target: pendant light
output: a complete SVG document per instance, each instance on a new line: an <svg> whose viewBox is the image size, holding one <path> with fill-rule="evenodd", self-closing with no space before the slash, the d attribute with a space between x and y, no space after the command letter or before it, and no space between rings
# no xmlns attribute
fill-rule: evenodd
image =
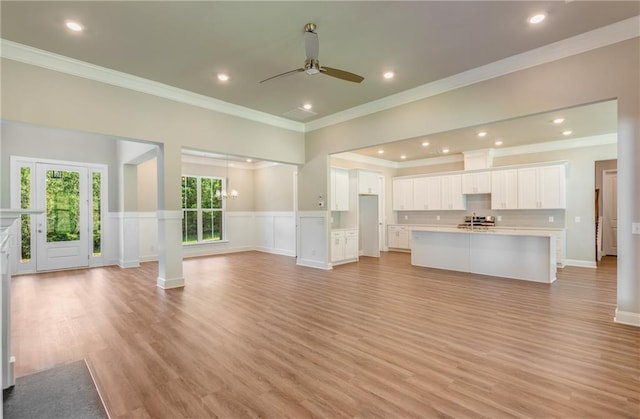
<svg viewBox="0 0 640 419"><path fill-rule="evenodd" d="M226 155L226 168L225 187L224 189L216 191L216 196L219 198L225 199L229 198L233 199L239 197L239 192L235 189L228 190L229 182L229 159Z"/></svg>

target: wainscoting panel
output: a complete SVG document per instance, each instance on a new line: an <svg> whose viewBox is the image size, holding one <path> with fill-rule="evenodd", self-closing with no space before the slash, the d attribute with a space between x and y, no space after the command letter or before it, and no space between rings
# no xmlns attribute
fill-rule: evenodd
<svg viewBox="0 0 640 419"><path fill-rule="evenodd" d="M290 256L295 256L295 218L293 212L227 212L227 236L225 241L189 245L183 247L183 257L193 257L236 252L253 250ZM138 217L139 239L139 261L157 261L158 231L158 224L155 212L139 212Z"/></svg>
<svg viewBox="0 0 640 419"><path fill-rule="evenodd" d="M327 223L328 211L305 211L298 213L298 224L299 228L298 239L298 254L297 265L306 266L323 269L331 269L331 265L327 262L328 246L328 234Z"/></svg>

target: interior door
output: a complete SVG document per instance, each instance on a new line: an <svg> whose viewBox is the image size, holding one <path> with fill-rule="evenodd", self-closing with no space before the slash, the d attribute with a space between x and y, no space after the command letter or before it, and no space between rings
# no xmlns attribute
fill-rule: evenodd
<svg viewBox="0 0 640 419"><path fill-rule="evenodd" d="M379 233L378 200L378 195L359 195L359 236L360 254L363 256L380 257L379 244Z"/></svg>
<svg viewBox="0 0 640 419"><path fill-rule="evenodd" d="M603 234L602 238L603 242L603 253L606 255L617 255L617 171L603 171Z"/></svg>
<svg viewBox="0 0 640 419"><path fill-rule="evenodd" d="M88 169L83 167L49 164L36 164L36 192L37 208L45 209L44 214L38 216L36 226L37 235L36 244L36 270L40 271L81 267L88 267L89 255L89 224Z"/></svg>

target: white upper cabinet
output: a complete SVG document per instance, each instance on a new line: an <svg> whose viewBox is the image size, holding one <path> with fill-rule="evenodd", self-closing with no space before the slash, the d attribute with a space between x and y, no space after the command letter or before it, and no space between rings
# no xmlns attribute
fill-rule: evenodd
<svg viewBox="0 0 640 419"><path fill-rule="evenodd" d="M518 169L518 209L561 209L566 208L566 204L565 165L555 165L553 166L547 166L523 168Z"/></svg>
<svg viewBox="0 0 640 419"><path fill-rule="evenodd" d="M491 209L518 209L518 173L517 169L507 170L493 171L491 175Z"/></svg>
<svg viewBox="0 0 640 419"><path fill-rule="evenodd" d="M462 175L458 174L459 175L451 175L441 176L441 210L462 210L466 209L466 198L462 192Z"/></svg>
<svg viewBox="0 0 640 419"><path fill-rule="evenodd" d="M491 183L491 174L490 170L485 172L465 173L462 178L462 189L464 194L479 194L490 193L492 192Z"/></svg>
<svg viewBox="0 0 640 419"><path fill-rule="evenodd" d="M415 178L414 180L413 187L414 205L414 209L419 210L441 210L441 181L440 176L431 176L433 177Z"/></svg>
<svg viewBox="0 0 640 419"><path fill-rule="evenodd" d="M379 195L379 185L378 181L379 175L378 173L359 170L358 173L358 194Z"/></svg>
<svg viewBox="0 0 640 419"><path fill-rule="evenodd" d="M414 179L394 179L392 184L393 194L392 202L394 211L414 210Z"/></svg>
<svg viewBox="0 0 640 419"><path fill-rule="evenodd" d="M331 211L349 211L349 173L346 169L331 168L330 177L331 175Z"/></svg>

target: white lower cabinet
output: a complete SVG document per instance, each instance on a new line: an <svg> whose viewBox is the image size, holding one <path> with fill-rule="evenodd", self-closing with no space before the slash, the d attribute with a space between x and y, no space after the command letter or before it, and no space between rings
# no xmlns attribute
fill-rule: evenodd
<svg viewBox="0 0 640 419"><path fill-rule="evenodd" d="M331 233L331 262L335 264L357 261L358 255L358 229L343 229L341 230L333 230Z"/></svg>
<svg viewBox="0 0 640 419"><path fill-rule="evenodd" d="M389 248L398 249L410 249L410 232L408 226L393 225L389 225L387 233L387 244Z"/></svg>

